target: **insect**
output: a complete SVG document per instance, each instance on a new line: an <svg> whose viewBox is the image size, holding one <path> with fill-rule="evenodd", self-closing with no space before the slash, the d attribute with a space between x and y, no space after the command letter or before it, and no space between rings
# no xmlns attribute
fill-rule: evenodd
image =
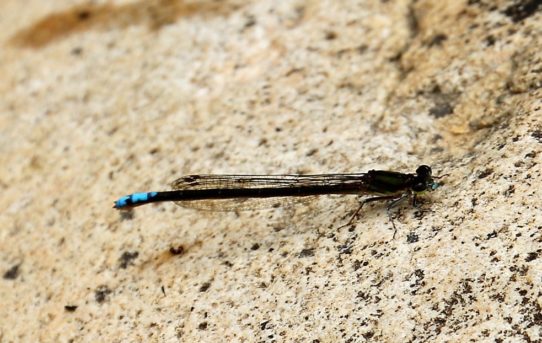
<svg viewBox="0 0 542 343"><path fill-rule="evenodd" d="M403 173L394 171L378 170L371 170L365 173L300 175L296 174L280 175L192 175L184 176L174 181L171 185L172 191L134 193L121 197L115 202L113 207L117 209L127 209L151 203L158 202L172 201L179 205L203 209L224 210L234 209L241 203L254 199L286 197L303 197L334 194L373 195L362 200L359 207L346 225L350 225L357 216L365 204L377 201L389 201L388 214L391 218L390 209L409 197L416 205L416 196L421 193L437 189L441 185L434 180L441 177L432 176L432 169L426 165L420 165L414 173ZM395 225L392 221L395 230Z"/></svg>

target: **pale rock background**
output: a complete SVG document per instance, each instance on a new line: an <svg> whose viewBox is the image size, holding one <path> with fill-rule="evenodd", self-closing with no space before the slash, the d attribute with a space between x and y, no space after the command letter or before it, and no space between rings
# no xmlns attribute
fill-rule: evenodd
<svg viewBox="0 0 542 343"><path fill-rule="evenodd" d="M0 342L450 342L539 342L542 335L542 197L541 193L542 121L542 3L535 0L362 0L358 1L272 0L25 1L5 0L0 3L0 317ZM328 197L294 206L255 212L200 212L165 203L138 208L131 214L121 214L110 207L117 197L135 191L164 190L178 176L191 173L302 173L361 172L375 168L411 172L420 164L430 164L436 174L446 174L443 187L427 195L420 210L405 205L396 212L398 231L395 239L383 204L367 207L355 226L340 228L358 205L356 196Z"/></svg>

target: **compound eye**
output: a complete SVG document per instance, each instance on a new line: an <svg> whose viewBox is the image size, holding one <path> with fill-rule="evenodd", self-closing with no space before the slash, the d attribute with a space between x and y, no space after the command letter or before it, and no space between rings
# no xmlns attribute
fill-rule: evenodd
<svg viewBox="0 0 542 343"><path fill-rule="evenodd" d="M422 165L417 168L416 173L418 176L425 177L431 176L432 172L431 168L429 166L425 165Z"/></svg>

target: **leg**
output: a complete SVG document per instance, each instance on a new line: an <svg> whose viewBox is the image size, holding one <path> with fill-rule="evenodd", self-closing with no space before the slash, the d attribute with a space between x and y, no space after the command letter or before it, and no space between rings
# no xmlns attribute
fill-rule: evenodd
<svg viewBox="0 0 542 343"><path fill-rule="evenodd" d="M415 193L413 193L412 196L412 206L416 208L419 208L420 207L420 203L417 201L417 197Z"/></svg>
<svg viewBox="0 0 542 343"><path fill-rule="evenodd" d="M387 207L387 211L388 217L391 223L394 230L393 238L394 240L397 232L397 231L393 217L391 211L391 209L395 207L405 200L406 199L411 196L411 194L412 193L404 193L406 194L402 194L399 198L395 197L396 198L392 201L390 203ZM415 201L415 195L412 195L413 196L413 205Z"/></svg>
<svg viewBox="0 0 542 343"><path fill-rule="evenodd" d="M392 204L403 197L402 195L398 200L397 195L394 195L390 196L381 196L365 199L361 202L359 207L358 208L351 217L347 223L337 228L339 229L351 225L353 221L354 221L365 204L368 203L378 201L395 200Z"/></svg>

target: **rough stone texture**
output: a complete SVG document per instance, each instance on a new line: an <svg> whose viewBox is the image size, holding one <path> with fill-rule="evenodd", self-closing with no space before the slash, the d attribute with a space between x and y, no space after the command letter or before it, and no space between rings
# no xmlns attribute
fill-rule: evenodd
<svg viewBox="0 0 542 343"><path fill-rule="evenodd" d="M233 0L75 1L5 0L0 3L0 239L0 342L136 341L387 342L539 342L542 334L542 197L541 193L542 119L542 4L536 0L400 1ZM395 240L383 205L368 206L355 226L338 229L357 206L356 197L328 197L297 206L258 212L199 212L168 204L150 205L122 215L110 208L115 197L135 191L160 190L179 175L190 173L287 173L354 172L383 168L410 172L420 163L432 164L436 173L447 174L444 187L428 195L421 209L403 207L396 213L398 230Z"/></svg>

